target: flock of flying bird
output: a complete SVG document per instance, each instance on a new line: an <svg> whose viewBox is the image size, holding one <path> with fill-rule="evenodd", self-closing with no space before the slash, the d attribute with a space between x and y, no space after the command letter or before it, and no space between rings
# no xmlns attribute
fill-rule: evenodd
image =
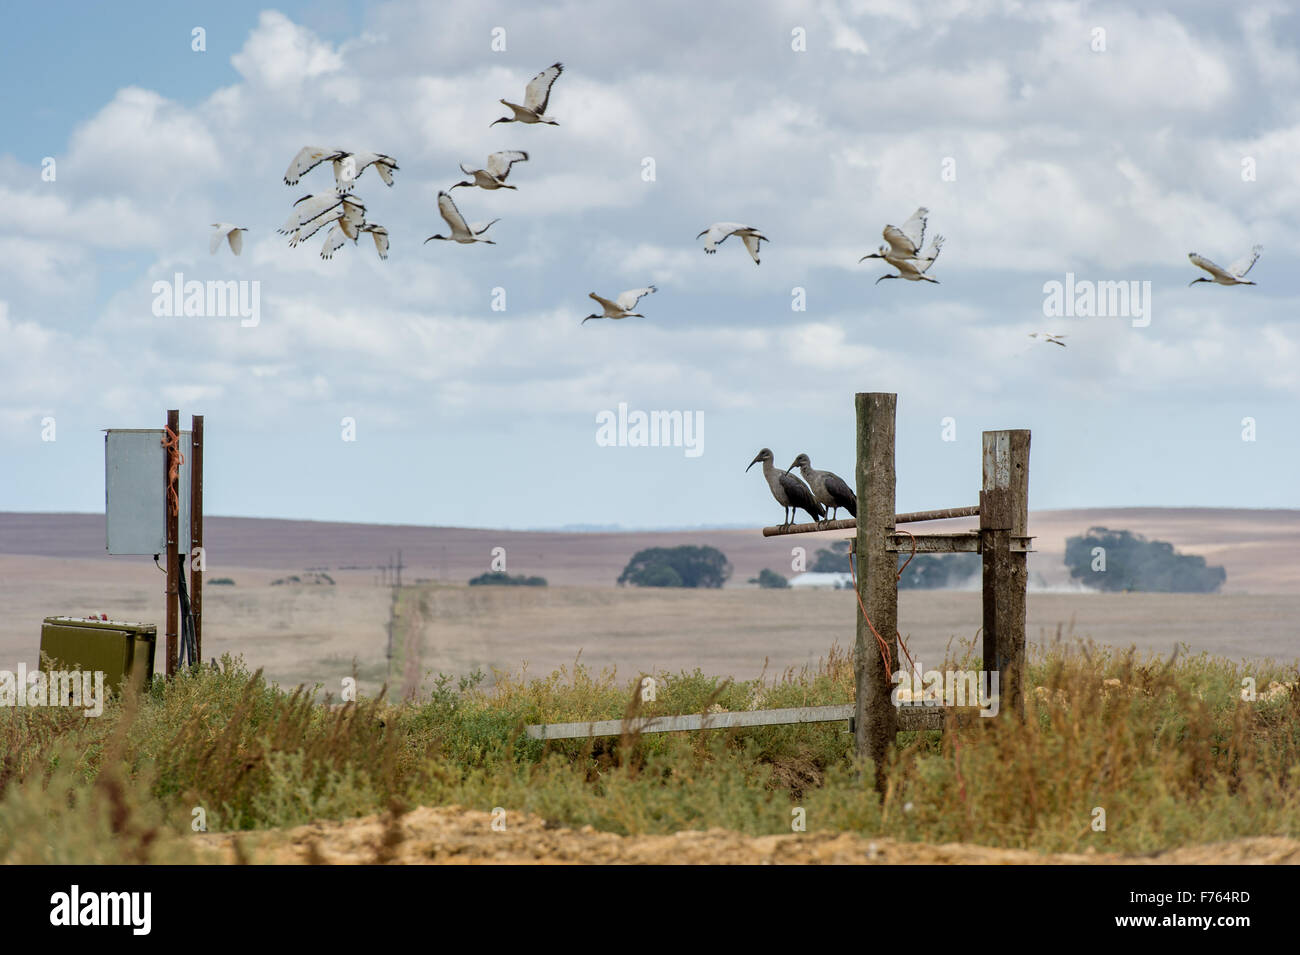
<svg viewBox="0 0 1300 955"><path fill-rule="evenodd" d="M398 163L388 154L306 146L293 158L283 179L287 185L296 185L304 175L325 162L332 163L334 187L296 200L290 216L278 231L290 237L289 246L295 247L329 225L320 255L327 260L350 239L355 243L363 231L372 235L380 259L387 259L390 235L384 226L366 221L366 204L352 192L357 178L371 166L390 188ZM764 478L777 502L783 506L788 525L801 509L818 522L842 507L856 518L856 497L851 487L833 472L813 469L808 454L799 454L785 472L774 466L772 451L764 447L745 470L761 462ZM944 236L935 234L927 250L924 245L929 209L920 206L901 226L885 224L879 249L858 260L879 259L897 272L881 275L875 282L892 279L939 284L929 273L943 248ZM517 189L507 179L514 165L530 158L524 150L491 152L482 168L459 167L467 178L438 193L437 207L451 234L431 236L424 241L444 240L464 244L496 242L483 236L497 220L469 223L463 216L449 193L456 188ZM500 100L513 114L491 122L559 126L546 112L552 87L564 68L558 61L535 76L526 86L523 105ZM771 240L756 228L740 222L717 222L700 232L706 254L716 254L718 245L735 235L756 263L760 264L760 243ZM1260 256L1261 246L1255 245L1247 256L1225 268L1193 251L1188 260L1209 274L1190 283L1210 282L1227 286L1256 284L1245 279ZM641 299L657 290L654 285L624 291L612 299L588 293L603 309L581 320L645 317L635 310ZM242 252L242 228L229 223L214 223L209 252L215 254L224 240L236 256ZM1030 337L1066 348L1063 334L1031 333ZM798 467L804 481L790 473Z"/></svg>
<svg viewBox="0 0 1300 955"><path fill-rule="evenodd" d="M290 236L289 247L295 247L329 225L320 254L326 261L350 239L355 244L363 231L372 235L380 259L388 259L389 230L366 219L366 204L352 192L357 178L369 167L391 188L398 163L388 154L306 146L295 155L284 176L285 185L295 185L311 170L328 161L333 167L334 187L296 200L289 217L277 232ZM457 187L475 187L490 191L518 188L506 181L514 164L530 160L529 154L521 149L491 152L482 168L459 167L468 178L437 194L438 209L451 234L429 236L425 241L496 244L484 234L500 219L470 223L463 217L450 193ZM879 249L858 260L879 259L897 271L879 276L875 282L891 279L940 284L929 272L944 245L944 237L936 234L927 250L924 244L929 209L920 206L901 226L885 224ZM558 122L546 113L553 85L564 69L558 61L534 76L526 86L523 105L499 99L513 114L490 122L559 126ZM712 255L728 237L737 236L757 265L762 242L771 240L758 229L740 222L716 222L695 237L704 239L704 252ZM1244 279L1259 257L1261 246L1255 246L1249 255L1225 269L1195 252L1188 254L1191 262L1212 276L1193 280L1224 285L1255 284ZM612 299L590 292L589 296L603 308L581 320L645 317L635 310L640 300L658 289L653 285L624 291ZM224 222L213 224L209 250L214 255L225 240L235 255L241 254L243 228ZM1030 337L1065 347L1062 334L1031 333Z"/></svg>

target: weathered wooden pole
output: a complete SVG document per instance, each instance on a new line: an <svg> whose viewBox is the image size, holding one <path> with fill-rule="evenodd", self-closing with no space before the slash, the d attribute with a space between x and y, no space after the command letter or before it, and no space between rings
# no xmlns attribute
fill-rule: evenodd
<svg viewBox="0 0 1300 955"><path fill-rule="evenodd" d="M1026 641L1027 553L1012 551L1012 539L1027 536L1030 433L1027 429L983 432L983 486L980 497L980 528L983 582L983 650L985 671L999 673L1000 710L1014 709L1021 717L1024 711L1023 687Z"/></svg>
<svg viewBox="0 0 1300 955"><path fill-rule="evenodd" d="M192 425L190 471L190 544L189 548L190 562L190 602L193 619L195 647L195 664L202 663L202 566L205 562L202 497L203 485L203 415L192 415ZM195 559L196 549L203 556L196 564Z"/></svg>
<svg viewBox="0 0 1300 955"><path fill-rule="evenodd" d="M895 471L895 435L896 395L891 393L858 393L855 397L857 426L856 489L858 504L857 535L855 541L857 593L869 621L858 607L855 649L855 752L859 758L868 757L876 764L876 788L884 793L887 759L894 746L897 729L897 713L891 702L892 687L876 632L885 642L893 659L897 627L897 555L886 548L894 529L896 476Z"/></svg>
<svg viewBox="0 0 1300 955"><path fill-rule="evenodd" d="M178 625L179 581L178 539L179 507L174 513L171 502L178 500L179 486L179 467L174 477L172 473L173 454L179 454L179 409L172 409L167 412L167 431L164 435L163 473L164 479L163 505L165 518L166 554L166 651L165 674L170 678L176 671L178 664Z"/></svg>

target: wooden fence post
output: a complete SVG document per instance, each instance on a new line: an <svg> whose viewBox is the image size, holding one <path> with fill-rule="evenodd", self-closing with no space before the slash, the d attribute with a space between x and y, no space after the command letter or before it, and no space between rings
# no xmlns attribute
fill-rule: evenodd
<svg viewBox="0 0 1300 955"><path fill-rule="evenodd" d="M855 646L855 750L857 757L870 757L876 766L876 789L884 793L886 761L895 744L897 713L891 701L892 686L880 646L871 625L888 646L891 657L896 651L897 609L897 557L887 546L894 528L896 479L895 466L895 433L896 395L891 393L858 393L855 397L857 424L856 487L858 506L857 533L854 549L856 556L857 594L871 622L855 607L857 622Z"/></svg>
<svg viewBox="0 0 1300 955"><path fill-rule="evenodd" d="M194 548L199 548L206 563L206 553L204 549L203 516L203 432L204 416L192 414L190 475L191 479L190 498L190 520L188 558L190 569L190 584L189 595L193 620L195 647L194 665L202 664L202 592L203 570L193 562Z"/></svg>
<svg viewBox="0 0 1300 955"><path fill-rule="evenodd" d="M174 479L171 473L172 452L164 450L163 459L164 491L162 498L165 517L166 563L166 652L165 673L167 677L173 676L178 666L178 647L177 636L179 589L178 531L179 513L172 513L171 506L174 495L179 493L179 471ZM180 417L178 408L167 412L167 428L171 435L175 435L179 452Z"/></svg>
<svg viewBox="0 0 1300 955"><path fill-rule="evenodd" d="M1026 430L983 432L983 488L980 495L980 528L983 581L983 650L985 671L999 673L1000 710L1013 709L1020 717L1024 712L1023 685L1026 639L1027 553L1012 551L1012 538L1023 538L1027 533L1030 432Z"/></svg>

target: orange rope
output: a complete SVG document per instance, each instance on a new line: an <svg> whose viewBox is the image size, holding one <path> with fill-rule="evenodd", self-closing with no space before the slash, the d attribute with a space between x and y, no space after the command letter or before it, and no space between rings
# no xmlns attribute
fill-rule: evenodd
<svg viewBox="0 0 1300 955"><path fill-rule="evenodd" d="M852 579L854 584L854 592L860 609L871 631L877 640L885 667L887 681L892 681L892 655L886 642L880 635L872 623L863 604L856 582L854 554L850 553L849 558Z"/></svg>
<svg viewBox="0 0 1300 955"><path fill-rule="evenodd" d="M892 680L892 655L887 643L880 635L870 620L857 588L854 555L851 551L849 557L851 576L854 586L855 596L864 618L867 622L870 630L877 640L885 667L887 680ZM907 560L899 569L896 575L896 582L901 579L903 572L917 553L917 545L915 537L909 531L901 530L912 540L912 550ZM917 668L900 633L896 629L896 637L902 650L913 670Z"/></svg>
<svg viewBox="0 0 1300 955"><path fill-rule="evenodd" d="M168 484L168 497L170 513L174 518L179 512L179 502L177 484L180 466L184 463L184 455L179 449L179 435L168 427L164 427L165 435L161 442L169 457Z"/></svg>

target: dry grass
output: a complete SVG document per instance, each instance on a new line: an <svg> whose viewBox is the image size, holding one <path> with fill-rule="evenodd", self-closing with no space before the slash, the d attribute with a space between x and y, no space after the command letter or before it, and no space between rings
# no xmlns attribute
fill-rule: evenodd
<svg viewBox="0 0 1300 955"><path fill-rule="evenodd" d="M500 673L488 688L481 674L458 682L442 677L422 699L391 706L378 697L336 708L316 704L306 690L285 694L230 660L154 686L140 698L112 702L100 720L56 711L11 710L0 715L0 860L15 862L98 861L132 862L201 861L205 849L189 835L196 810L204 810L209 830L238 831L387 813L374 862L399 857L406 807L452 805L530 814L550 823L623 834L651 834L719 827L756 836L789 833L792 808L804 808L809 831L848 832L928 843L960 842L1040 852L1144 852L1220 840L1300 834L1300 692L1295 667L1242 665L1205 656L1164 660L1081 645L1036 655L1030 666L1031 695L1023 723L1006 714L968 728L900 735L883 802L875 796L870 767L857 766L841 723L544 743L523 736L524 723L845 702L853 695L849 655L835 649L815 666L791 669L769 679L733 681L695 672L656 673L656 699L641 701L639 683L575 664L540 678ZM1254 703L1240 700L1241 680L1249 675L1265 693ZM1106 830L1092 826L1097 807L1105 810Z"/></svg>

